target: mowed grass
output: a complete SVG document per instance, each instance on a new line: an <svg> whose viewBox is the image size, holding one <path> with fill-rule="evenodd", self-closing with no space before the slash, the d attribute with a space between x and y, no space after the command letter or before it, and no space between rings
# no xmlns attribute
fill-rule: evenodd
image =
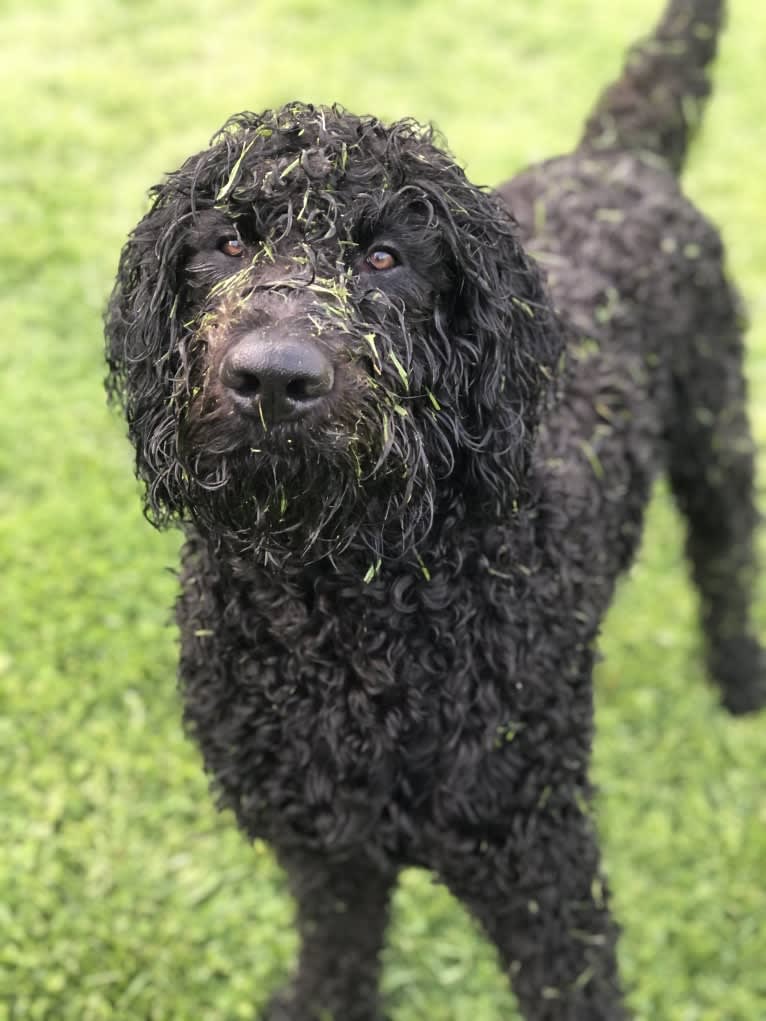
<svg viewBox="0 0 766 1021"><path fill-rule="evenodd" d="M434 119L475 182L494 184L531 160L563 150L573 142L592 97L619 65L623 48L660 11L660 0L579 0L374 2L115 0L6 0L1 9L0 200L0 511L1 515L0 792L0 1021L231 1021L249 1018L289 970L295 947L285 886L265 847L249 847L211 805L196 752L181 735L174 681L176 646L170 619L178 538L154 533L142 518L123 425L103 407L101 317L122 240L144 208L146 188L206 140L231 112L299 99L341 102L359 112ZM643 553L606 624L597 681L599 822L623 936L620 957L635 1016L642 1021L763 1021L766 1011L766 718L735 722L721 713L703 675L694 601L682 563L680 527L662 486L652 507ZM721 227L753 317L748 359L755 433L766 451L766 124L763 113L766 7L758 0L736 0L716 73L716 92L686 178L688 191ZM424 873L404 874L386 958L385 988L394 1021L498 1021L518 1016L491 954L461 910ZM766 632L766 581L760 587L760 620Z"/></svg>

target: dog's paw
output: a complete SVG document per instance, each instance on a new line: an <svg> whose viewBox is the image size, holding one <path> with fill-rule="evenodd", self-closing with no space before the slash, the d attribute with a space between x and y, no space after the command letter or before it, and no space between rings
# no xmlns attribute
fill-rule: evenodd
<svg viewBox="0 0 766 1021"><path fill-rule="evenodd" d="M258 1021L388 1021L382 1015L374 1011L367 1013L362 1006L356 1007L349 1012L347 1008L334 1012L325 1008L314 1009L309 1005L299 1002L291 992L283 990L275 995L268 1003L263 1013L259 1015Z"/></svg>
<svg viewBox="0 0 766 1021"><path fill-rule="evenodd" d="M292 996L284 992L271 997L263 1011L258 1014L258 1021L317 1021L316 1017L301 1011Z"/></svg>
<svg viewBox="0 0 766 1021"><path fill-rule="evenodd" d="M721 691L721 703L733 715L743 715L756 712L766 707L766 652L757 640L750 637L744 637L739 639L733 639L721 644L711 658L711 672Z"/></svg>
<svg viewBox="0 0 766 1021"><path fill-rule="evenodd" d="M298 1004L294 996L290 991L282 990L271 998L264 1009L258 1016L258 1021L319 1021L318 1015L308 1012Z"/></svg>

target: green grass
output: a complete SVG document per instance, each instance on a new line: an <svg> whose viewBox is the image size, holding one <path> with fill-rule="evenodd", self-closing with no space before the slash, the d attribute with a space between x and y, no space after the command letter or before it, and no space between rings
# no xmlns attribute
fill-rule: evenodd
<svg viewBox="0 0 766 1021"><path fill-rule="evenodd" d="M88 2L84 0L6 0L2 5L0 213L0 556L0 760L4 765L0 803L0 1021L231 1021L248 1018L288 968L295 948L283 883L264 847L250 848L210 804L196 752L181 736L174 683L175 639L169 620L177 537L156 534L143 522L122 425L103 408L100 317L122 240L143 209L145 188L208 138L229 113L298 98L342 102L357 111L435 120L475 181L495 183L527 162L571 145L594 93L618 67L623 46L659 11L660 0L592 0L327 2L317 0ZM766 719L734 722L720 713L703 677L692 596L680 555L680 530L662 492L653 505L644 556L624 586L605 630L598 682L597 774L605 855L624 932L620 955L636 1017L644 1021L763 1021L766 1009ZM731 263L754 315L748 359L755 433L766 451L766 123L763 114L766 7L758 0L736 0L717 71L717 89L686 179L689 192L723 228ZM386 988L395 1021L495 1021L516 1016L491 954L458 907L422 873L404 875L386 962ZM766 624L766 584L761 587L761 621Z"/></svg>

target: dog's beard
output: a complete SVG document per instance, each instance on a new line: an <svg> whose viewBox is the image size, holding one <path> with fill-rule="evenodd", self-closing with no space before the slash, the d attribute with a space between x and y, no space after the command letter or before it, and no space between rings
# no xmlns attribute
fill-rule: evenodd
<svg viewBox="0 0 766 1021"><path fill-rule="evenodd" d="M179 431L184 502L196 527L241 555L251 555L264 562L285 569L323 559L353 563L355 569L378 571L381 561L415 555L433 525L435 478L414 405L368 399L311 425L302 421L273 425L226 414L221 408L192 409Z"/></svg>

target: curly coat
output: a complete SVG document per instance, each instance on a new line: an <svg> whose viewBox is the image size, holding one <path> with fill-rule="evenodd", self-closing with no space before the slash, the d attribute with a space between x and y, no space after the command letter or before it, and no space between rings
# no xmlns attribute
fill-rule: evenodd
<svg viewBox="0 0 766 1021"><path fill-rule="evenodd" d="M616 937L590 815L593 647L618 576L634 556L652 481L664 467L689 526L688 552L701 596L711 671L730 710L747 712L765 701L762 653L748 622L753 570L753 456L745 409L739 304L724 274L719 235L678 191L689 97L704 99L722 10L715 0L673 0L648 45L635 49L620 80L602 97L574 154L531 168L493 194L471 184L429 129L300 104L232 118L211 143L153 190L153 205L124 248L107 320L110 392L122 398L152 521L179 523L186 533L178 614L185 721L201 749L221 805L232 809L247 836L268 839L286 869L297 903L302 950L295 980L270 1002L269 1019L367 1021L378 1018L379 955L395 876L404 865L428 866L472 910L496 945L525 1017L542 1021L613 1021L625 1017L615 960Z"/></svg>

